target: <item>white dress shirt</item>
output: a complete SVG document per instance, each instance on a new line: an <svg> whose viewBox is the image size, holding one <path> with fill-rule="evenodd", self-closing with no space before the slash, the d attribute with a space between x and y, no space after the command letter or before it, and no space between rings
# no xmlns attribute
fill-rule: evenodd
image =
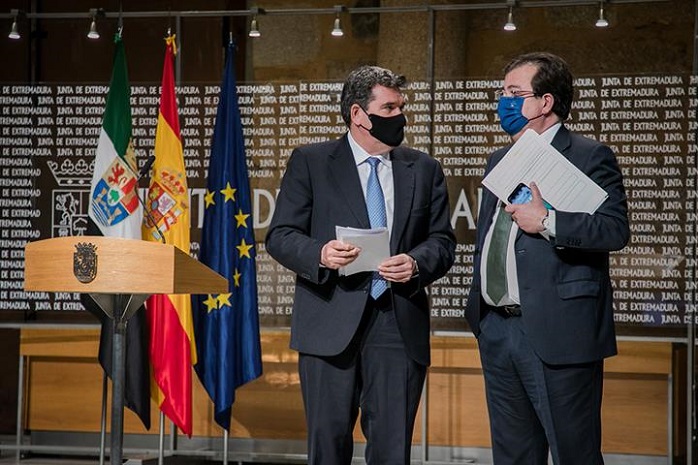
<svg viewBox="0 0 698 465"><path fill-rule="evenodd" d="M507 244L506 264L507 286L507 291L499 302L493 302L487 293L487 262L494 224L500 209L504 207L503 203L499 201L495 210L491 226L485 238L482 254L480 271L481 275L481 294L486 303L493 306L516 305L521 303L519 291L514 245L519 229L515 222L513 223ZM561 123L556 123L541 134L541 137L550 144L561 126ZM555 235L555 215L554 210L549 210L549 218L550 228L541 234L548 239L548 238Z"/></svg>
<svg viewBox="0 0 698 465"><path fill-rule="evenodd" d="M377 166L377 171L378 177L383 193L385 202L388 232L389 236L392 230L394 207L394 191L392 162L390 158L390 153L379 155L380 162ZM348 132L348 140L357 166L365 201L367 190L367 184L371 169L371 165L367 161L370 156L354 139Z"/></svg>

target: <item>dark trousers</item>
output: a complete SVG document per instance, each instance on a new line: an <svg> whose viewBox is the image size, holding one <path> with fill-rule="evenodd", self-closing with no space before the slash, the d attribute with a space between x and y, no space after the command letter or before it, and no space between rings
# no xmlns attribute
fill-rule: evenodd
<svg viewBox="0 0 698 465"><path fill-rule="evenodd" d="M349 465L353 455L353 431L360 408L361 412L361 427L366 440L365 457L368 465L409 465L413 429L427 367L418 364L407 356L394 314L389 305L376 304L370 299L361 326L350 346L338 356L327 357L299 354L299 371L308 429L308 465Z"/></svg>
<svg viewBox="0 0 698 465"><path fill-rule="evenodd" d="M557 366L547 365L535 354L525 335L521 317L506 317L491 311L481 322L481 332L478 341L484 375L491 430L494 465L547 465L549 451L555 465L602 465L601 444L601 406L603 382L603 360L585 364Z"/></svg>

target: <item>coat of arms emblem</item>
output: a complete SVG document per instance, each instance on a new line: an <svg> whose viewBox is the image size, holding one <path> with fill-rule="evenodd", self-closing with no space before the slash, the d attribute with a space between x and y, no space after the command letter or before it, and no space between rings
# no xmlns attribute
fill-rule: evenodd
<svg viewBox="0 0 698 465"><path fill-rule="evenodd" d="M95 279L97 272L97 253L96 255L97 246L91 243L77 243L75 246L76 250L73 256L73 271L76 278L82 283L89 283Z"/></svg>

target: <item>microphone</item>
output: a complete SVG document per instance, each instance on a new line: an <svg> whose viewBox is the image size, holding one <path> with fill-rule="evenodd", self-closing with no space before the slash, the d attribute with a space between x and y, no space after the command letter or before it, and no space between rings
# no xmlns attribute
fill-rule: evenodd
<svg viewBox="0 0 698 465"><path fill-rule="evenodd" d="M155 155L150 155L146 162L139 172L137 178L137 182L147 174L152 166L155 160Z"/></svg>
<svg viewBox="0 0 698 465"><path fill-rule="evenodd" d="M137 194L138 201L142 206L147 219L149 223L153 225L154 229L156 232L156 236L162 244L166 244L165 238L161 231L157 227L157 223L146 205L139 194ZM156 158L155 155L150 155L143 166L137 174L136 181L136 186L142 178L148 174Z"/></svg>

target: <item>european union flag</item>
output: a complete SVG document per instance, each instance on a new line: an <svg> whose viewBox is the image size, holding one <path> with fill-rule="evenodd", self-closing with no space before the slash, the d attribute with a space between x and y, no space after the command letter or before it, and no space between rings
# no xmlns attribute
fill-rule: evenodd
<svg viewBox="0 0 698 465"><path fill-rule="evenodd" d="M231 413L236 388L260 376L262 372L255 260L255 242L251 209L250 190L234 69L235 55L234 46L231 42L227 47L225 68L212 141L199 260L229 280L229 293L217 295L193 295L192 301L198 361L194 369L215 405L214 420L226 430L230 430Z"/></svg>

